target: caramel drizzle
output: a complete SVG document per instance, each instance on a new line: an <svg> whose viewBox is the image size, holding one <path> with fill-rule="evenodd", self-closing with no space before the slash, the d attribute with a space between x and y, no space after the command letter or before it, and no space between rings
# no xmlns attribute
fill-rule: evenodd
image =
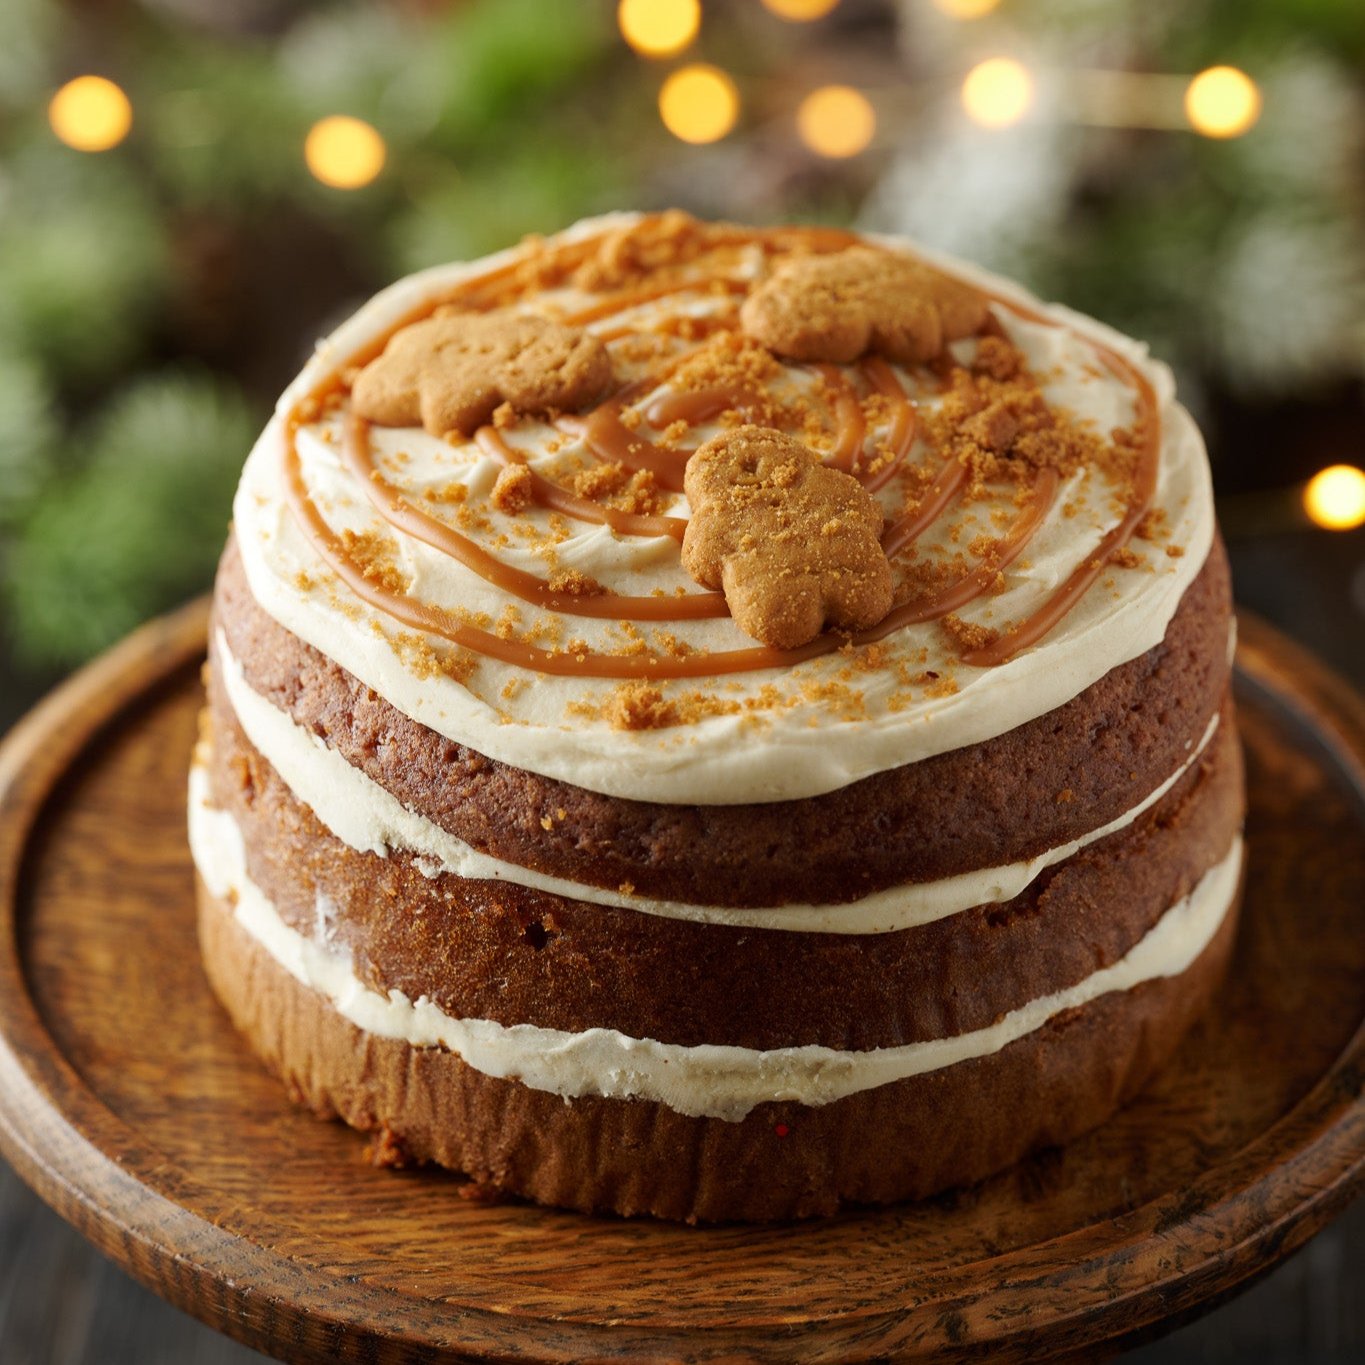
<svg viewBox="0 0 1365 1365"><path fill-rule="evenodd" d="M584 416L563 416L555 420L558 428L581 439L596 458L635 470L649 470L661 486L676 493L683 490L686 464L696 447L661 447L624 423L620 413L646 387L655 387L664 377L659 375L626 388ZM916 423L913 404L884 360L879 371L868 362L867 371L878 389L898 403L888 444L893 448L890 461L864 476L862 455L866 437L866 419L858 395L849 380L834 366L813 366L827 385L835 390L835 447L824 463L859 475L872 492L884 485L912 447ZM642 415L657 430L681 418L691 426L730 409L751 414L763 404L764 396L743 387L716 386L702 390L665 394L654 400Z"/></svg>
<svg viewBox="0 0 1365 1365"><path fill-rule="evenodd" d="M691 456L692 450L661 447L625 425L619 413L632 396L628 390L599 406L585 417L561 417L555 422L559 429L582 439L593 455L604 462L617 463L633 470L649 470L660 485L672 492L682 492L686 460Z"/></svg>
<svg viewBox="0 0 1365 1365"><path fill-rule="evenodd" d="M394 592L363 573L322 517L304 483L297 443L302 409L338 387L334 376L299 404L286 423L284 465L287 502L317 552L359 598L405 624L506 663L554 675L626 679L703 677L792 666L841 648L875 643L904 627L954 612L988 590L1028 543L1054 503L1061 476L1046 467L1036 474L1032 497L984 563L936 595L896 606L877 626L851 636L828 633L796 650L778 650L764 646L663 658L654 654L613 655L584 650L551 651L494 634L439 608ZM389 523L454 558L498 587L550 611L589 617L644 620L706 619L728 615L722 593L702 593L681 597L633 597L608 592L585 598L554 591L546 581L505 564L408 501L373 465L368 423L351 416L345 455L372 504ZM1123 519L1043 605L991 644L962 656L969 665L994 666L1046 635L1093 583L1115 552L1129 539L1156 496L1160 432L1155 392L1135 366L1099 342L1089 342L1109 369L1135 383L1143 442L1132 496ZM915 408L890 366L879 357L868 357L862 372L895 406L888 441L891 456L871 471L859 468L867 428L862 406L846 376L835 367L816 367L835 390L836 442L829 463L856 471L873 490L884 485L914 443ZM683 469L691 451L663 449L624 426L619 411L641 391L634 384L583 418L560 418L560 427L582 437L595 455L638 469L650 469L664 486L679 491ZM531 470L533 497L572 516L636 534L680 536L681 518L638 516L581 499ZM883 538L888 556L907 545L938 517L962 484L967 468L953 459L942 468L916 511L892 525ZM698 285L689 283L618 293L569 320L591 320ZM714 415L717 401L742 410L747 394L710 392L668 396L668 401L689 400L698 412ZM492 427L475 433L482 450L507 463L525 463ZM356 355L353 364L377 355L392 332L432 310L418 309ZM997 295L992 301L1030 320L1057 325L1043 315ZM510 265L473 284L480 293L516 271ZM661 398L649 409L649 421L670 411ZM730 293L748 288L737 281L726 281ZM847 233L830 239L847 245Z"/></svg>
<svg viewBox="0 0 1365 1365"><path fill-rule="evenodd" d="M990 554L974 569L939 594L910 603L899 609L898 624L914 624L938 618L958 610L991 588L1004 568L1013 562L1031 539L1053 505L1061 482L1060 476L1055 469L1044 467L1036 474L1030 499L1017 515L1004 536L994 546Z"/></svg>
<svg viewBox="0 0 1365 1365"><path fill-rule="evenodd" d="M662 621L713 619L729 615L723 594L714 592L694 593L683 596L629 596L608 592L579 596L556 590L547 581L498 559L472 540L412 504L374 465L369 422L351 413L347 422L344 456L370 502L389 524L455 559L484 580L521 599L549 611L592 618Z"/></svg>
<svg viewBox="0 0 1365 1365"><path fill-rule="evenodd" d="M927 620L953 609L964 584L959 584L939 598L904 604L894 610L875 627L849 637L828 633L795 650L778 650L764 646L663 658L655 654L615 655L569 649L553 651L501 636L464 621L442 608L393 591L361 572L313 503L303 478L297 443L298 420L292 417L286 428L283 462L287 502L318 554L361 600L417 631L439 636L458 646L516 666L556 676L576 676L627 680L696 678L790 667L832 652L851 642L855 647L878 642L905 625ZM1025 508L1012 531L1011 560L1023 546L1035 523ZM980 582L981 570L967 577L974 584ZM668 599L636 599L654 602Z"/></svg>
<svg viewBox="0 0 1365 1365"><path fill-rule="evenodd" d="M967 477L967 466L956 457L951 457L941 468L914 511L896 521L882 535L882 547L889 559L912 542L938 518L952 500Z"/></svg>
<svg viewBox="0 0 1365 1365"><path fill-rule="evenodd" d="M833 393L836 422L836 439L834 448L825 463L846 472L853 472L856 460L861 456L866 436L866 421L862 406L852 385L847 378L835 365L819 364L812 367Z"/></svg>
<svg viewBox="0 0 1365 1365"><path fill-rule="evenodd" d="M532 496L536 503L581 521L606 525L619 534L649 537L667 535L681 542L686 531L687 519L665 515L629 513L576 495L530 468L524 455L509 444L495 427L486 425L476 430L474 439L484 453L506 465L527 466Z"/></svg>
<svg viewBox="0 0 1365 1365"><path fill-rule="evenodd" d="M643 286L609 295L591 305L565 315L564 322L569 325L582 326L639 306L681 293L700 293L742 295L749 291L749 282L722 276L709 281L683 280L652 286Z"/></svg>
<svg viewBox="0 0 1365 1365"><path fill-rule="evenodd" d="M578 496L530 468L524 455L511 446L496 428L486 425L476 430L474 440L485 453L505 465L525 465L529 471L531 496L537 504L589 523L605 524L621 535L652 536L667 535L682 542L688 519L666 515L630 513ZM888 482L913 445L917 420L915 407L889 365L878 357L865 362L864 370L877 389L896 403L886 443L889 452L872 469L857 471L868 491L875 492ZM645 409L644 418L652 427L663 428L680 419L693 426L726 411L754 412L765 400L764 395L748 389L718 386L706 389L663 394ZM676 451L684 466L693 449ZM667 452L655 446L661 457Z"/></svg>
<svg viewBox="0 0 1365 1365"><path fill-rule="evenodd" d="M665 428L675 421L682 420L690 426L699 424L726 411L734 410L749 414L759 408L765 400L763 395L741 387L716 386L706 389L668 393L656 398L644 411L645 420L656 429Z"/></svg>
<svg viewBox="0 0 1365 1365"><path fill-rule="evenodd" d="M871 493L879 491L894 475L913 447L917 428L917 409L890 365L881 356L871 356L862 362L863 371L876 389L893 403L893 413L886 441L887 454L865 471L860 467L857 472L866 489Z"/></svg>
<svg viewBox="0 0 1365 1365"><path fill-rule="evenodd" d="M1124 517L1040 607L990 644L963 654L964 663L980 667L996 666L1044 637L1072 608L1104 570L1113 555L1127 543L1155 500L1159 470L1160 433L1156 415L1158 411L1156 395L1150 383L1133 364L1117 353L1094 342L1101 360L1120 377L1132 380L1139 394L1139 423L1143 438L1143 449L1137 465L1135 482Z"/></svg>
<svg viewBox="0 0 1365 1365"><path fill-rule="evenodd" d="M841 642L823 636L800 650L774 651L761 646L715 654L703 652L666 659L650 654L616 656L585 650L552 651L498 635L460 619L451 612L395 592L367 576L358 568L312 501L303 478L297 446L298 419L292 416L286 427L283 456L286 501L317 553L360 599L412 629L446 639L457 646L518 667L550 675L626 679L702 677L792 665L828 652Z"/></svg>

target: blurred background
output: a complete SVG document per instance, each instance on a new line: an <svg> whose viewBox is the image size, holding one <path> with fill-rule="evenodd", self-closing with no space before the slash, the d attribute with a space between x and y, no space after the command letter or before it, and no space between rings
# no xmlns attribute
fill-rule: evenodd
<svg viewBox="0 0 1365 1365"><path fill-rule="evenodd" d="M606 208L671 206L748 221L825 221L910 234L993 267L1152 342L1207 432L1239 597L1365 683L1365 189L1365 4L1360 0L574 0L412 0L330 4L275 0L0 0L0 731L60 676L146 618L209 585L240 463L275 399L319 337L396 274L489 251ZM1291 1294L1166 1358L1361 1359L1365 1336L1343 1286L1365 1283L1359 1215L1351 1238L1329 1233L1276 1278ZM56 1277L72 1251L0 1171L7 1196L0 1323L48 1311L52 1332L77 1330L21 1290L36 1260L12 1255L30 1234ZM129 1286L107 1301L144 1343L130 1359L220 1358Z"/></svg>

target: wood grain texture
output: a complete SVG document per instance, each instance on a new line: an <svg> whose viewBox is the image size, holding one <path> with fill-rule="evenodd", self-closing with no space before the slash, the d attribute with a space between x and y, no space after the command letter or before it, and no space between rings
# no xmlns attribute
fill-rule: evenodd
<svg viewBox="0 0 1365 1365"><path fill-rule="evenodd" d="M1245 925L1231 982L1171 1068L1144 1097L1097 1133L973 1189L932 1202L801 1227L690 1229L466 1201L448 1175L375 1171L360 1161L360 1138L292 1110L242 1047L208 993L197 964L189 862L183 835L184 778L197 707L202 608L153 624L76 679L24 722L0 751L0 1147L24 1178L100 1247L160 1294L239 1339L292 1360L878 1359L1087 1357L1149 1335L1230 1293L1300 1245L1362 1187L1365 1162L1365 704L1301 651L1251 621L1244 626L1239 687L1251 779L1251 863Z"/></svg>

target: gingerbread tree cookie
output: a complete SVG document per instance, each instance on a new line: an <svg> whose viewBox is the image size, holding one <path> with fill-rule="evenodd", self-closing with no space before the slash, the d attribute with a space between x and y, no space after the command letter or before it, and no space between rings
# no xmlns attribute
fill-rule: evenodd
<svg viewBox="0 0 1365 1365"><path fill-rule="evenodd" d="M852 476L825 466L798 440L771 428L745 424L704 443L688 460L684 482L692 513L681 550L685 568L702 585L723 590L733 618L743 630L766 645L793 649L814 639L826 625L852 630L868 627L885 617L892 604L892 571L879 543L883 517L878 504Z"/></svg>
<svg viewBox="0 0 1365 1365"><path fill-rule="evenodd" d="M391 338L382 354L363 368L352 388L353 411L378 425L420 425L436 436L455 431L468 436L505 402L518 412L537 414L579 408L599 397L611 381L611 364L603 343L581 329L529 316L497 312L437 316L402 328Z"/></svg>
<svg viewBox="0 0 1365 1365"><path fill-rule="evenodd" d="M744 331L778 354L798 361L847 363L872 350L897 363L919 363L934 359L948 342L978 332L987 320L985 296L919 260L868 247L854 247L832 254L794 257L778 265L770 277L747 298L740 313Z"/></svg>

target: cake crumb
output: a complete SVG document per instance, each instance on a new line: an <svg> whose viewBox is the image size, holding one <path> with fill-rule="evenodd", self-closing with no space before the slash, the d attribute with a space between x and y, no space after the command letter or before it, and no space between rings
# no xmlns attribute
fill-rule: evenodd
<svg viewBox="0 0 1365 1365"><path fill-rule="evenodd" d="M375 1135L363 1150L363 1156L373 1167L384 1169L407 1169L417 1164L406 1148L403 1138L385 1123L381 1123Z"/></svg>

